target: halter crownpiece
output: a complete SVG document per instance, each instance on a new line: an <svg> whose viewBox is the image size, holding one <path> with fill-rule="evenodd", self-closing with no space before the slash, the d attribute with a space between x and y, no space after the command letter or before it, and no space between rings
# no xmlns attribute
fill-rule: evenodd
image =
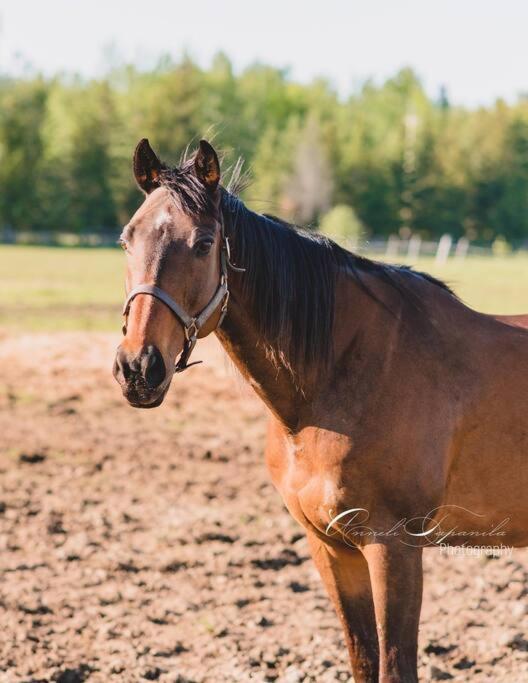
<svg viewBox="0 0 528 683"><path fill-rule="evenodd" d="M229 299L228 278L228 267L238 272L242 272L246 270L233 265L230 260L230 249L229 240L225 233L224 224L222 219L221 224L221 238L222 242L220 257L220 282L212 298L202 311L194 317L190 315L162 289L153 284L141 284L135 287L128 293L123 310L125 321L122 333L126 334L126 325L131 304L135 297L141 294L153 296L165 304L172 312L181 324L185 335L183 350L175 366L175 372L181 372L191 366L202 362L187 363L196 344L199 331L221 304L220 316L215 329L221 326L226 314Z"/></svg>

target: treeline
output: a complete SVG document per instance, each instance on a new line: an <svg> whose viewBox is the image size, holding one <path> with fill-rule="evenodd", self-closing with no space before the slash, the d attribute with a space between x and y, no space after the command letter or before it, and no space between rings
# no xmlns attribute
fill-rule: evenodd
<svg viewBox="0 0 528 683"><path fill-rule="evenodd" d="M490 108L468 110L452 106L443 91L435 101L428 97L413 71L405 69L381 85L369 82L347 100L340 99L329 84L321 79L304 86L291 80L286 71L256 64L236 76L226 55L219 54L209 69L202 69L187 58L178 63L164 58L154 70L145 72L129 65L112 71L103 79L87 81L73 77L4 79L0 83L0 226L21 230L95 231L113 229L126 221L141 201L131 177L131 155L138 138L148 137L163 159L176 163L185 147L206 135L223 151L226 168L242 155L253 179L244 197L257 210L273 213L313 226L335 205L351 206L367 234L381 235L418 233L427 238L447 233L476 240L490 240L499 235L518 245L528 238L528 99L521 99L513 106L500 101Z"/></svg>

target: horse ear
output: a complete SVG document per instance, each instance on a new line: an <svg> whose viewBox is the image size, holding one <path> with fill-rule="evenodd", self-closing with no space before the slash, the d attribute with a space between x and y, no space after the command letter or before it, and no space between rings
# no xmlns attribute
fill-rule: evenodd
<svg viewBox="0 0 528 683"><path fill-rule="evenodd" d="M162 169L162 164L155 153L152 149L147 139L142 139L138 144L135 150L133 162L133 168L136 181L141 189L147 194L151 192L159 186L158 178Z"/></svg>
<svg viewBox="0 0 528 683"><path fill-rule="evenodd" d="M205 185L208 190L212 191L216 190L220 180L220 166L217 155L213 147L207 141L202 139L199 144L199 148L194 161L196 175L201 182Z"/></svg>

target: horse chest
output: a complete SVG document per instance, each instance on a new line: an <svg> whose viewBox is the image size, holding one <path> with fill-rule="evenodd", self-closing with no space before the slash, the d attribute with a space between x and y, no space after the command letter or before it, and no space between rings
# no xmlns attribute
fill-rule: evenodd
<svg viewBox="0 0 528 683"><path fill-rule="evenodd" d="M331 439L319 443L320 448L316 448L312 438L308 438L304 435L293 437L272 428L268 434L268 442L266 452L266 462L273 481L291 515L304 527L314 527L323 532L337 510L341 507L345 493L341 483L342 460Z"/></svg>

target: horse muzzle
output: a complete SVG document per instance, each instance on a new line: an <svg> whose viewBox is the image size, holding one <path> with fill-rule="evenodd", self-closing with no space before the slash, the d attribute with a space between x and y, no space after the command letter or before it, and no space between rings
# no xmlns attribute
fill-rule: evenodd
<svg viewBox="0 0 528 683"><path fill-rule="evenodd" d="M121 347L117 349L113 370L114 376L120 385L125 398L132 406L140 408L151 408L159 406L162 402L168 388L166 367L161 352L152 344L141 349L139 353L131 353Z"/></svg>

